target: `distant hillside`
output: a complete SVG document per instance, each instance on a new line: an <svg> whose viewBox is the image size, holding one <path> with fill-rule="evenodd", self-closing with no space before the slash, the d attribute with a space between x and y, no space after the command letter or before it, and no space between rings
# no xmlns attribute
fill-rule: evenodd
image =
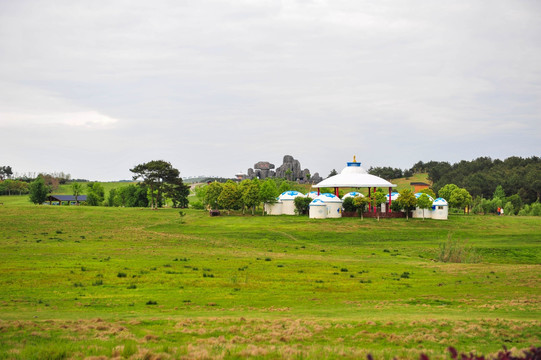
<svg viewBox="0 0 541 360"><path fill-rule="evenodd" d="M406 188L413 190L413 186L410 185L411 182L422 182L430 184L432 183L428 180L428 174L426 173L420 173L418 174L414 174L413 176L409 177L405 177L394 179L393 179L389 182L399 185L395 189L395 191L399 191Z"/></svg>

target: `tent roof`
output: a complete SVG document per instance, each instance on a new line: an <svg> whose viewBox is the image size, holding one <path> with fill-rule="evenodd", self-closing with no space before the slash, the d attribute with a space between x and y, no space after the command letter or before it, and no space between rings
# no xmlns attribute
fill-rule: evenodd
<svg viewBox="0 0 541 360"><path fill-rule="evenodd" d="M50 195L48 198L49 201L76 201L75 196L71 195ZM77 200L78 201L86 201L87 199L87 195L78 195Z"/></svg>
<svg viewBox="0 0 541 360"><path fill-rule="evenodd" d="M389 182L381 178L374 175L368 174L366 170L361 167L361 163L357 162L348 162L346 167L342 170L340 174L330 177L315 185L312 186L316 188L327 187L344 187L348 188L367 187L394 187L398 186Z"/></svg>

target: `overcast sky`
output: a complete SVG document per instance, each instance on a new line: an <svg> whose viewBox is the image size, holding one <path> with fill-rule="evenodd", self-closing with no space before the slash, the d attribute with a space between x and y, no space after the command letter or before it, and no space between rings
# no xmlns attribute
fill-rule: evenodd
<svg viewBox="0 0 541 360"><path fill-rule="evenodd" d="M513 156L541 156L541 2L537 0L379 1L346 0L218 1L56 0L50 1L0 0L0 165L11 165L14 172L66 172L77 178L96 180L131 179L130 168L140 163L159 159L168 161L181 171L181 176L213 175L230 177L262 160L280 165L285 154L293 155L304 167L325 177L333 167L340 171L355 154L364 167L377 166L409 168L416 162L433 160L454 162L485 156L502 159Z"/></svg>

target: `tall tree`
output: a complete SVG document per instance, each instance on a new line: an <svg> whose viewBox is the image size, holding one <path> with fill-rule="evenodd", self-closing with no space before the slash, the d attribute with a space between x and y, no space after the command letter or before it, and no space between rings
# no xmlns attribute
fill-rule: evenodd
<svg viewBox="0 0 541 360"><path fill-rule="evenodd" d="M242 196L242 200L244 205L252 209L252 216L255 212L255 208L260 202L260 185L259 180L256 178L249 182L249 183L244 189Z"/></svg>
<svg viewBox="0 0 541 360"><path fill-rule="evenodd" d="M11 178L12 173L13 175L12 169L10 166L0 166L0 181Z"/></svg>
<svg viewBox="0 0 541 360"><path fill-rule="evenodd" d="M260 199L263 203L267 203L272 204L276 202L276 197L279 195L278 190L276 184L273 180L269 178L260 186ZM263 213L264 215L264 211L263 209Z"/></svg>
<svg viewBox="0 0 541 360"><path fill-rule="evenodd" d="M219 208L218 199L222 191L222 184L215 181L208 185L206 190L205 197L205 203L213 210L215 210Z"/></svg>
<svg viewBox="0 0 541 360"><path fill-rule="evenodd" d="M448 184L444 186L438 191L439 196L449 202L450 200L451 195L453 191L459 188L457 185L453 184Z"/></svg>
<svg viewBox="0 0 541 360"><path fill-rule="evenodd" d="M30 185L30 201L35 204L42 204L46 200L47 196L50 192L50 188L46 185L44 180L41 176L36 179Z"/></svg>
<svg viewBox="0 0 541 360"><path fill-rule="evenodd" d="M156 160L141 164L140 164L129 170L134 173L133 180L142 179L144 184L148 186L150 190L151 200L151 208L156 209L162 202L162 197L164 190L164 183L174 183L179 176L180 172L176 169L168 162L161 160Z"/></svg>
<svg viewBox="0 0 541 360"><path fill-rule="evenodd" d="M472 202L472 198L468 191L466 189L462 188L458 188L453 191L450 196L449 203L450 206L456 208L462 208L466 213L466 207L470 206Z"/></svg>
<svg viewBox="0 0 541 360"><path fill-rule="evenodd" d="M354 204L361 216L361 220L363 220L364 216L365 215L363 215L370 201L371 200L367 197L361 196L355 196L353 200Z"/></svg>
<svg viewBox="0 0 541 360"><path fill-rule="evenodd" d="M409 220L409 212L414 209L417 203L417 199L410 189L404 189L398 193L400 194L398 197L396 201L403 210L405 210L407 219Z"/></svg>
<svg viewBox="0 0 541 360"><path fill-rule="evenodd" d="M71 188L72 186L72 192L75 198L76 204L78 204L78 198L83 192L83 186L79 183L77 182L73 182Z"/></svg>
<svg viewBox="0 0 541 360"><path fill-rule="evenodd" d="M165 192L168 198L171 199L174 208L180 207L181 208L187 208L189 203L188 198L190 191L190 185L184 184L182 178L178 177L178 178L174 179L168 183L165 184Z"/></svg>
<svg viewBox="0 0 541 360"><path fill-rule="evenodd" d="M105 193L103 186L99 183L97 182L93 182L95 183L89 182L91 183L87 183L87 199L86 203L91 206L99 206L103 204Z"/></svg>
<svg viewBox="0 0 541 360"><path fill-rule="evenodd" d="M422 193L417 200L417 207L418 207L423 210L423 221L425 218L425 209L429 209L432 205L433 201L430 198L426 193Z"/></svg>
<svg viewBox="0 0 541 360"><path fill-rule="evenodd" d="M220 194L217 200L220 207L227 209L229 214L231 209L236 209L234 208L240 207L242 194L239 190L238 184L231 180L228 180L223 186Z"/></svg>

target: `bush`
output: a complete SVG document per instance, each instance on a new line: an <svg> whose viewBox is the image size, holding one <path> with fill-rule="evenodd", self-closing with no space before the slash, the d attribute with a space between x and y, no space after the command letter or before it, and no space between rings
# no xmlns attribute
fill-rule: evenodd
<svg viewBox="0 0 541 360"><path fill-rule="evenodd" d="M507 202L504 207L504 215L508 215L511 216L515 215L515 209L512 203L511 202Z"/></svg>
<svg viewBox="0 0 541 360"><path fill-rule="evenodd" d="M536 202L531 205L531 210L529 215L534 216L541 216L541 203L537 202Z"/></svg>
<svg viewBox="0 0 541 360"><path fill-rule="evenodd" d="M295 210L297 214L301 215L304 214L308 214L309 208L309 204L311 203L312 199L309 197L303 197L299 196L294 199Z"/></svg>
<svg viewBox="0 0 541 360"><path fill-rule="evenodd" d="M356 207L354 203L354 198L352 197L348 197L343 200L343 205L344 211L349 212L354 212L356 211Z"/></svg>
<svg viewBox="0 0 541 360"><path fill-rule="evenodd" d="M197 200L197 201L192 202L190 205L191 208L200 210L204 210L205 208L205 206L202 201Z"/></svg>
<svg viewBox="0 0 541 360"><path fill-rule="evenodd" d="M531 209L530 205L525 205L518 213L517 215L522 216L529 216L531 211Z"/></svg>

